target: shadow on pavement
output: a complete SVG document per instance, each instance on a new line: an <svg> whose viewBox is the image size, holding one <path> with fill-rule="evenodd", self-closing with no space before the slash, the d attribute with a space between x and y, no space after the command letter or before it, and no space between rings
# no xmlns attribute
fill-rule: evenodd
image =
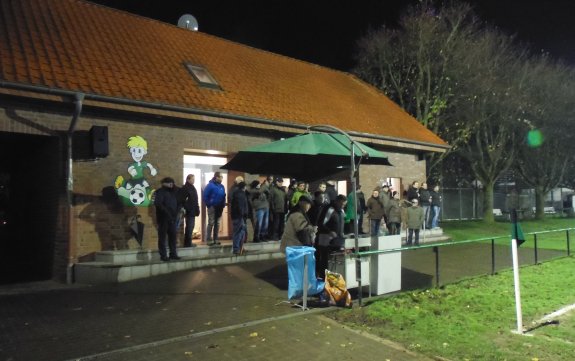
<svg viewBox="0 0 575 361"><path fill-rule="evenodd" d="M401 291L406 291L425 288L429 288L433 286L432 282L434 277L428 274L422 273L408 268L402 267L401 281Z"/></svg>
<svg viewBox="0 0 575 361"><path fill-rule="evenodd" d="M254 276L262 280L267 282L280 290L288 291L288 276L287 265L283 262L280 264L274 265L267 269L261 272L255 274Z"/></svg>

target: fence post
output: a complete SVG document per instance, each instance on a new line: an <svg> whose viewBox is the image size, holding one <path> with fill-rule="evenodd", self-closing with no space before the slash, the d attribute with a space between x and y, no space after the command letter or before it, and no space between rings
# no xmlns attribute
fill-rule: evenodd
<svg viewBox="0 0 575 361"><path fill-rule="evenodd" d="M534 234L534 252L535 264L538 264L538 247L537 234Z"/></svg>
<svg viewBox="0 0 575 361"><path fill-rule="evenodd" d="M476 219L477 218L476 205L476 197L477 197L476 193L476 189L474 187L473 189L473 194L472 198L473 202L473 210L472 219Z"/></svg>
<svg viewBox="0 0 575 361"><path fill-rule="evenodd" d="M462 220L463 218L462 201L462 192L461 187L458 187L459 203L459 220Z"/></svg>
<svg viewBox="0 0 575 361"><path fill-rule="evenodd" d="M567 251L567 255L570 256L570 242L569 229L567 229L566 232Z"/></svg>
<svg viewBox="0 0 575 361"><path fill-rule="evenodd" d="M433 251L435 254L435 260L436 268L435 272L436 280L436 287L439 287L439 276L440 278L439 269L439 247L435 246L434 248L433 246Z"/></svg>
<svg viewBox="0 0 575 361"><path fill-rule="evenodd" d="M491 262L492 260L491 274L494 275L495 273L495 240L493 239L491 239Z"/></svg>

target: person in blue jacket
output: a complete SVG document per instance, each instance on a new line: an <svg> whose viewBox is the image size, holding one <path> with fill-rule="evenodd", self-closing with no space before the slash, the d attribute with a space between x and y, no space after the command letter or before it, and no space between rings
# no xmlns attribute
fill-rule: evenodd
<svg viewBox="0 0 575 361"><path fill-rule="evenodd" d="M222 185L223 175L219 172L215 172L213 177L203 191L203 199L204 203L207 208L208 218L205 240L208 245L219 245L218 237L220 221L226 203L226 194L224 186Z"/></svg>

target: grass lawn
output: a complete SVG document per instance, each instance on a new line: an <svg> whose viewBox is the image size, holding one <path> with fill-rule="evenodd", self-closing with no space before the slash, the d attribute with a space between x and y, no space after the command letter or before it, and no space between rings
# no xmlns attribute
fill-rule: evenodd
<svg viewBox="0 0 575 361"><path fill-rule="evenodd" d="M442 227L445 234L451 237L452 240L457 241L469 240L493 237L508 236L511 234L511 224L508 222L495 222L491 224L486 224L481 221L451 221L442 223ZM534 220L524 220L520 222L522 229L525 234L527 241L523 247L533 247L534 243L534 236L526 233L547 231L559 229L575 228L575 218L567 218L549 217L542 221ZM539 248L554 249L558 249L562 250L566 249L566 231L541 234L537 236ZM571 244L571 248L575 250L575 230L570 232ZM495 240L499 244L509 244L509 238Z"/></svg>
<svg viewBox="0 0 575 361"><path fill-rule="evenodd" d="M365 307L338 311L330 314L333 318L350 326L358 328L402 344L407 348L432 357L446 358L450 360L530 360L575 360L575 316L572 312L559 319L559 323L539 327L530 332L531 337L511 333L516 327L514 292L512 271L505 271L493 276L483 276L458 282L442 288L403 293L369 302ZM575 303L575 258L567 257L537 265L520 268L524 326L533 327L533 322L560 308Z"/></svg>

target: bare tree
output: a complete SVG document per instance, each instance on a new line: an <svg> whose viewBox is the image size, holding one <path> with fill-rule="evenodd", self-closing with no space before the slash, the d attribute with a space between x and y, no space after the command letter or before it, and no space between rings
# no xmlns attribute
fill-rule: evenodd
<svg viewBox="0 0 575 361"><path fill-rule="evenodd" d="M400 29L396 30L385 28L372 32L358 42L357 65L354 71L357 75L380 89L428 128L448 141L451 145L456 147L454 136L450 132L459 131L449 123L451 119L444 116L444 112L456 95L453 91L454 80L451 74L453 64L458 63L462 51L480 27L468 4L457 4L439 9L432 6L430 2L425 1L417 7L410 9L400 22ZM435 167L445 154L432 158L431 168Z"/></svg>
<svg viewBox="0 0 575 361"><path fill-rule="evenodd" d="M574 159L575 141L572 130L575 118L572 102L575 96L575 72L570 68L559 62L552 61L548 56L544 54L525 63L526 72L529 76L529 86L527 90L527 101L525 105L525 125L523 129L524 141L518 148L518 154L515 165L525 182L535 189L536 209L535 216L539 219L544 219L544 202L547 195L551 190L564 182L564 176L568 166Z"/></svg>
<svg viewBox="0 0 575 361"><path fill-rule="evenodd" d="M454 90L458 95L449 111L450 116L454 119L457 131L457 153L468 161L475 177L482 183L484 190L483 219L488 222L493 221L493 188L500 175L511 167L515 158L518 143L521 139L516 130L524 124L524 90L528 83L529 78L523 66L526 58L526 52L514 45L513 39L487 26L469 45L460 64L460 70L454 73L459 80Z"/></svg>
<svg viewBox="0 0 575 361"><path fill-rule="evenodd" d="M475 178L481 181L485 189L484 220L493 222L493 187L498 177L512 165L518 139L515 131L523 110L521 106L526 77L522 70L521 65L525 58L525 52L513 44L513 38L492 27L480 23L474 15L469 5L453 3L437 10L427 2L423 2L401 19L400 30L383 29L370 34L359 42L357 74L381 89L427 127L438 134L452 146L451 151L464 158L469 164ZM435 158L431 164L432 168L440 162L441 158Z"/></svg>

